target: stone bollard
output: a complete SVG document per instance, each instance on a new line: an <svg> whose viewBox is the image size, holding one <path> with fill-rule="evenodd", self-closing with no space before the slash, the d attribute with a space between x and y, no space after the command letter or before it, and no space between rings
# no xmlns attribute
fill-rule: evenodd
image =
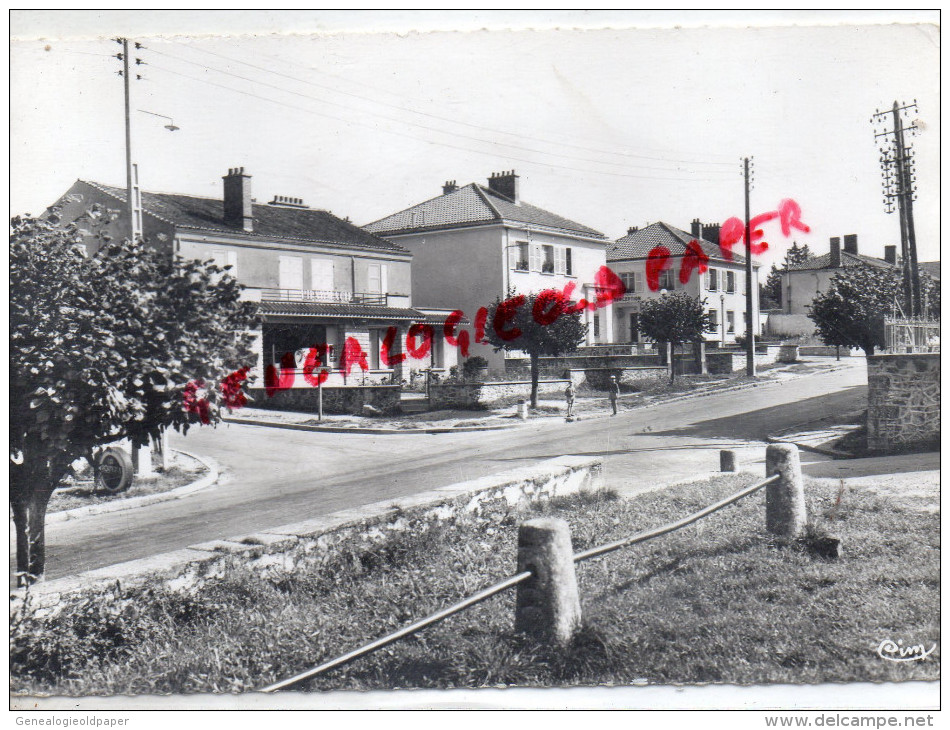
<svg viewBox="0 0 950 730"><path fill-rule="evenodd" d="M516 601L515 631L563 645L569 643L581 623L581 612L569 526L564 520L553 518L536 518L521 524L519 531L518 560L518 572L532 570L532 577L518 585Z"/></svg>
<svg viewBox="0 0 950 730"><path fill-rule="evenodd" d="M768 444L766 452L766 477L779 474L781 479L766 486L766 527L769 532L788 537L799 537L804 531L807 520L807 516L798 447L793 444L780 444Z"/></svg>
<svg viewBox="0 0 950 730"><path fill-rule="evenodd" d="M526 399L519 399L517 406L518 411L518 415L520 419L525 420L528 418L528 405Z"/></svg>
<svg viewBox="0 0 950 730"><path fill-rule="evenodd" d="M737 472L737 463L736 452L732 450L720 450L720 472Z"/></svg>

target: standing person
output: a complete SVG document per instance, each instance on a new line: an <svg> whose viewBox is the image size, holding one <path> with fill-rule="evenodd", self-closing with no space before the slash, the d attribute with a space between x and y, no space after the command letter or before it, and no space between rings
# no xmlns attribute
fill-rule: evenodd
<svg viewBox="0 0 950 730"><path fill-rule="evenodd" d="M608 396L612 410L612 416L616 416L618 412L617 401L619 394L619 385L616 376L610 376L610 381L608 385Z"/></svg>
<svg viewBox="0 0 950 730"><path fill-rule="evenodd" d="M565 393L567 408L566 420L570 421L574 420L573 410L576 394L576 390L573 381L571 380L566 388Z"/></svg>

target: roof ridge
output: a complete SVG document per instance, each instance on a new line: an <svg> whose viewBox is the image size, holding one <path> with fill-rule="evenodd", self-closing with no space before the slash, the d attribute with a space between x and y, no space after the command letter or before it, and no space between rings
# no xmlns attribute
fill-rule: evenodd
<svg viewBox="0 0 950 730"><path fill-rule="evenodd" d="M474 182L469 184L471 185L479 196L494 214L498 220L502 220L505 218L498 209L488 198L480 184Z"/></svg>

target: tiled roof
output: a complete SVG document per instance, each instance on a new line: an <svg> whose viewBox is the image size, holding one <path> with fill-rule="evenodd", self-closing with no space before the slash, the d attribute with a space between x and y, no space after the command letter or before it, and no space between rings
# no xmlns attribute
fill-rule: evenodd
<svg viewBox="0 0 950 730"><path fill-rule="evenodd" d="M606 239L603 233L525 202L514 203L511 199L477 183L471 183L455 190L393 214L363 226L366 230L380 235L411 232L498 221L502 220L530 224L595 238Z"/></svg>
<svg viewBox="0 0 950 730"><path fill-rule="evenodd" d="M422 322L426 321L426 314L410 308L399 308L383 306L306 302L261 302L261 311L263 315L298 316L318 316L327 318L370 319L393 321L405 321Z"/></svg>
<svg viewBox="0 0 950 730"><path fill-rule="evenodd" d="M893 264L888 263L885 260L860 254L854 254L844 251L840 251L841 268L853 267L863 265L867 265L879 268L895 268ZM798 271L831 269L831 253L812 257L800 263L789 265L789 271Z"/></svg>
<svg viewBox="0 0 950 730"><path fill-rule="evenodd" d="M334 246L354 246L397 253L407 253L403 247L379 237L351 223L322 210L253 204L254 230L250 234L223 222L223 200L177 194L142 192L143 211L180 228L235 235L245 238L274 239L319 243ZM81 181L125 203L126 190L89 181Z"/></svg>
<svg viewBox="0 0 950 730"><path fill-rule="evenodd" d="M682 230L662 222L657 222L628 234L608 246L606 257L608 261L636 259L645 259L655 246L665 246L673 257L681 256L685 253L687 244L692 241L698 241L703 251L711 260L726 261L718 245L703 239L698 239ZM745 263L745 257L737 253L733 253L732 263Z"/></svg>

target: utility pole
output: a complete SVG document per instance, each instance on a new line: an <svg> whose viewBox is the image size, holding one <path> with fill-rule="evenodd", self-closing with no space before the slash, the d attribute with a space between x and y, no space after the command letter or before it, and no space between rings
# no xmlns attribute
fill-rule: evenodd
<svg viewBox="0 0 950 730"><path fill-rule="evenodd" d="M131 107L131 83L129 41L125 38L116 38L116 42L122 46L122 52L116 55L123 64L123 69L118 73L123 77L124 87L125 135L126 159L126 180L127 210L129 221L130 239L136 241L142 237L141 191L139 186L137 166L132 162ZM136 43L136 48L141 48L140 44ZM141 59L136 59L136 63L141 63ZM142 78L137 75L137 79Z"/></svg>
<svg viewBox="0 0 950 730"><path fill-rule="evenodd" d="M743 158L745 210L745 232L746 254L745 267L746 323L746 372L749 377L756 377L754 356L755 352L753 316L754 312L753 301L753 276L750 219L750 194L751 184L750 171L751 157Z"/></svg>
<svg viewBox="0 0 950 730"><path fill-rule="evenodd" d="M880 160L883 177L885 212L892 213L894 209L894 199L896 198L900 221L904 316L911 317L922 315L922 302L913 213L913 202L916 190L913 166L913 150L905 142L904 135L905 131L915 134L917 130L916 124L904 128L901 111L917 110L916 99L913 104L901 106L895 101L890 111L876 111L871 118L872 125L877 120L886 124L886 116L891 115L894 129L876 133L875 138L893 136L893 148L882 147Z"/></svg>

